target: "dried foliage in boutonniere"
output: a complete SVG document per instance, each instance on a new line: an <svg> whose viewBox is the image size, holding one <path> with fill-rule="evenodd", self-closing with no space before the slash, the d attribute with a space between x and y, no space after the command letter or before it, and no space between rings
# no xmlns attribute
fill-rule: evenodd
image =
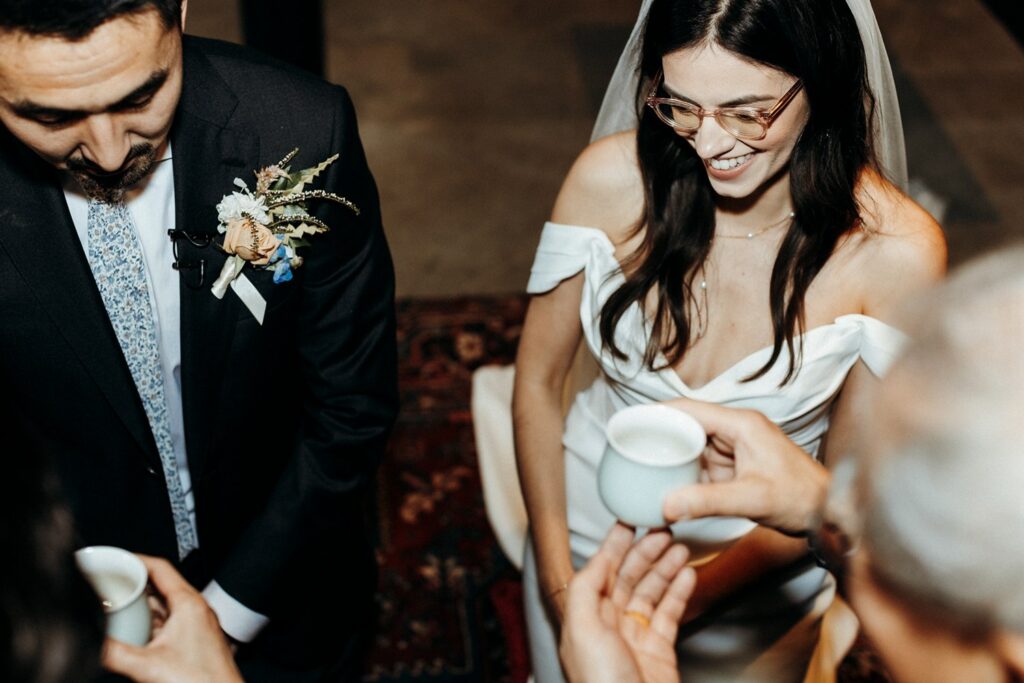
<svg viewBox="0 0 1024 683"><path fill-rule="evenodd" d="M239 189L225 196L217 206L220 233L225 235L221 248L230 255L212 289L215 296L222 298L230 285L261 324L266 302L242 272L247 262L253 267L272 271L274 284L292 280L294 270L302 265L303 259L296 251L311 246L307 238L328 231L329 227L308 212L307 203L311 200L328 200L342 205L359 215L359 209L348 199L327 191L305 188L338 158L336 154L316 166L292 173L288 165L298 152L297 147L278 163L256 171L255 193L242 179L236 178L234 183Z"/></svg>

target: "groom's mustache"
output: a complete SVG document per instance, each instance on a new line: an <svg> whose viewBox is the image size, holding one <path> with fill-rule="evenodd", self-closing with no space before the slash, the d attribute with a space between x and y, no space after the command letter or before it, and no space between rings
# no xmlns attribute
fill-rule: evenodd
<svg viewBox="0 0 1024 683"><path fill-rule="evenodd" d="M123 176L130 171L135 160L153 154L153 146L149 143L139 143L132 146L120 168L112 172L106 171L98 165L82 157L69 158L66 162L67 169L73 173L84 174L88 175L98 183L104 185L116 186Z"/></svg>
<svg viewBox="0 0 1024 683"><path fill-rule="evenodd" d="M115 202L123 198L124 192L138 183L150 173L156 160L156 153L152 144L140 143L132 146L120 168L113 172L107 172L94 163L81 157L68 159L67 167L77 178L82 188L89 197L106 202Z"/></svg>

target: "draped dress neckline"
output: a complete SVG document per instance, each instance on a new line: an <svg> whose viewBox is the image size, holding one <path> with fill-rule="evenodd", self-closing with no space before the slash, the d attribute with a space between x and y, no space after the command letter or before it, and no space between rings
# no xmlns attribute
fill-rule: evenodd
<svg viewBox="0 0 1024 683"><path fill-rule="evenodd" d="M585 339L605 370L619 370L634 376L643 370L634 359L624 365L612 358L603 345L599 331L600 312L609 295L621 286L625 279L612 242L605 232L596 228L547 222L545 226L527 289L529 293L541 293L554 288L559 282L587 269L587 279L581 309ZM863 360L876 375L883 374L902 345L904 336L899 330L874 317L857 312L838 316L833 322L817 325L794 338L795 347L802 348L804 361L853 334L867 342L859 345ZM770 357L774 347L769 345L757 349L742 357L702 384L693 385L685 381L660 351L656 360L657 370L646 369L679 395L715 401L723 397L719 393L743 384L743 379L763 367ZM629 306L616 331L616 340L620 341L620 330L633 329L633 335L627 334L619 348L642 353L649 337L650 325L638 301ZM779 383L788 369L789 352L785 345L773 367L764 377L777 377L774 383ZM637 324L643 328L642 339L635 335Z"/></svg>

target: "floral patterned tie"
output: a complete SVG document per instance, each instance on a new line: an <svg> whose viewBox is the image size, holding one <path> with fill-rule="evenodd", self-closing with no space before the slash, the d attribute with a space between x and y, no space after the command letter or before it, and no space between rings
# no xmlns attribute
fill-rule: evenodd
<svg viewBox="0 0 1024 683"><path fill-rule="evenodd" d="M198 546L178 472L169 423L158 340L147 280L144 258L134 223L128 208L123 202L111 203L90 200L88 214L88 261L109 317L144 407L163 467L177 539L179 558L183 558Z"/></svg>

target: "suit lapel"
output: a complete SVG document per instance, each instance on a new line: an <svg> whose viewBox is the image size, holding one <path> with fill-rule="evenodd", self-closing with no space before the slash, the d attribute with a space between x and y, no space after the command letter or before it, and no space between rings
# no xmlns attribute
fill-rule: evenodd
<svg viewBox="0 0 1024 683"><path fill-rule="evenodd" d="M51 320L141 448L151 465L159 467L160 461L146 416L74 227L56 173L3 130L0 134L0 183L8 197L18 198L9 205L0 231L0 240L21 276L31 287L42 309Z"/></svg>
<svg viewBox="0 0 1024 683"><path fill-rule="evenodd" d="M259 157L259 141L235 116L238 100L206 59L185 37L184 89L172 133L176 216L177 228L194 237L206 236L218 242L216 206L223 196L234 189L233 179L240 176L250 183ZM202 287L197 287L198 272L181 269L180 286L181 307L182 397L189 465L194 481L199 479L209 459L208 454L218 403L222 400L223 372L240 306L237 296L231 291L220 301L209 291L227 257L215 247L196 247L187 240L178 240L178 261L184 265L205 261Z"/></svg>

